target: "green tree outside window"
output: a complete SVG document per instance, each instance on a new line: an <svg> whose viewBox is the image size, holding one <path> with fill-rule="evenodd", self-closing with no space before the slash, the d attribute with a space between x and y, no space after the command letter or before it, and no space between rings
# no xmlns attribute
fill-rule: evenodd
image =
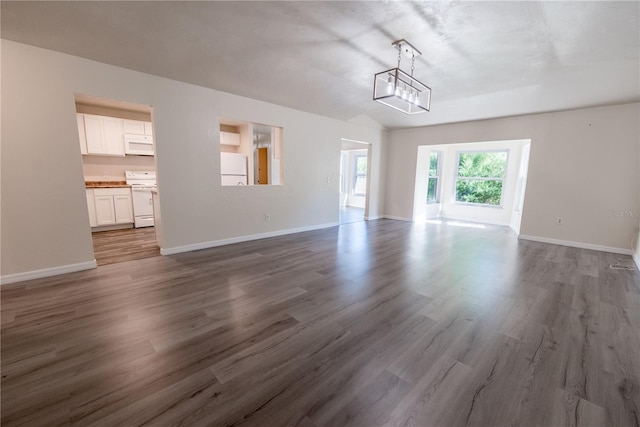
<svg viewBox="0 0 640 427"><path fill-rule="evenodd" d="M506 174L507 158L507 151L501 152L465 152L459 153L458 168L458 175L456 181L456 201L466 203L483 204L497 206L501 204L503 181Z"/></svg>

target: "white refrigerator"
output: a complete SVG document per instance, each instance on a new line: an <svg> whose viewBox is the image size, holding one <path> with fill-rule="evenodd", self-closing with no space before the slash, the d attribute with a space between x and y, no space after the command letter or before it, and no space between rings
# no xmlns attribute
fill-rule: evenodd
<svg viewBox="0 0 640 427"><path fill-rule="evenodd" d="M243 154L222 152L220 153L221 159L221 184L224 186L228 186L247 185L247 157Z"/></svg>

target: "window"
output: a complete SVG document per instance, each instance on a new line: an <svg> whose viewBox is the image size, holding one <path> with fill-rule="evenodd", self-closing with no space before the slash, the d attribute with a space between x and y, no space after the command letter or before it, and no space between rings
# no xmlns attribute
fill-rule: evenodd
<svg viewBox="0 0 640 427"><path fill-rule="evenodd" d="M359 196L366 196L366 188L367 166L367 155L359 155L355 157L354 180L354 195Z"/></svg>
<svg viewBox="0 0 640 427"><path fill-rule="evenodd" d="M440 165L440 152L431 152L429 162L428 183L427 196L426 203L439 203L439 187Z"/></svg>
<svg viewBox="0 0 640 427"><path fill-rule="evenodd" d="M456 202L496 206L500 206L502 201L502 191L506 174L507 158L507 151L492 152L488 151L484 152L458 152L458 163L456 183Z"/></svg>

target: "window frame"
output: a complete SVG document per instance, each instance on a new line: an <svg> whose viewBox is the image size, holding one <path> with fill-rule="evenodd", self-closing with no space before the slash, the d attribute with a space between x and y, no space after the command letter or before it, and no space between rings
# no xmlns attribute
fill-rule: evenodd
<svg viewBox="0 0 640 427"><path fill-rule="evenodd" d="M441 202L440 193L441 195L440 187L442 167L442 151L430 151L428 159L427 182L426 204L437 204ZM429 201L429 182L432 178L436 180L435 189L435 197L433 201ZM432 153L437 155L436 175L432 176L430 175L431 169L430 167L431 163L431 157Z"/></svg>
<svg viewBox="0 0 640 427"><path fill-rule="evenodd" d="M479 207L497 208L502 209L504 208L504 195L509 163L509 157L510 149L495 149L493 150L464 150L456 151L456 166L453 189L453 200L455 204ZM459 177L460 155L463 154L480 154L483 153L506 153L505 164L505 171L503 177ZM498 205L483 203L466 202L457 200L457 183L459 179L465 180L484 181L501 181L502 185L501 187L500 202Z"/></svg>

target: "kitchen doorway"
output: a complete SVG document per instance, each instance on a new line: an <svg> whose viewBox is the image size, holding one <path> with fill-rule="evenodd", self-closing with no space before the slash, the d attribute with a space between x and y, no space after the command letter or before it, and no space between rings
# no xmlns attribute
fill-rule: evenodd
<svg viewBox="0 0 640 427"><path fill-rule="evenodd" d="M339 224L345 224L364 221L367 215L368 202L369 198L369 182L370 144L361 142L343 139L341 143L340 168L339 213Z"/></svg>
<svg viewBox="0 0 640 427"><path fill-rule="evenodd" d="M87 202L87 212L93 245L94 257L98 266L161 255L156 237L154 205L159 205L157 198L156 165L151 106L80 95L76 95L76 113L78 125L78 132Z"/></svg>

